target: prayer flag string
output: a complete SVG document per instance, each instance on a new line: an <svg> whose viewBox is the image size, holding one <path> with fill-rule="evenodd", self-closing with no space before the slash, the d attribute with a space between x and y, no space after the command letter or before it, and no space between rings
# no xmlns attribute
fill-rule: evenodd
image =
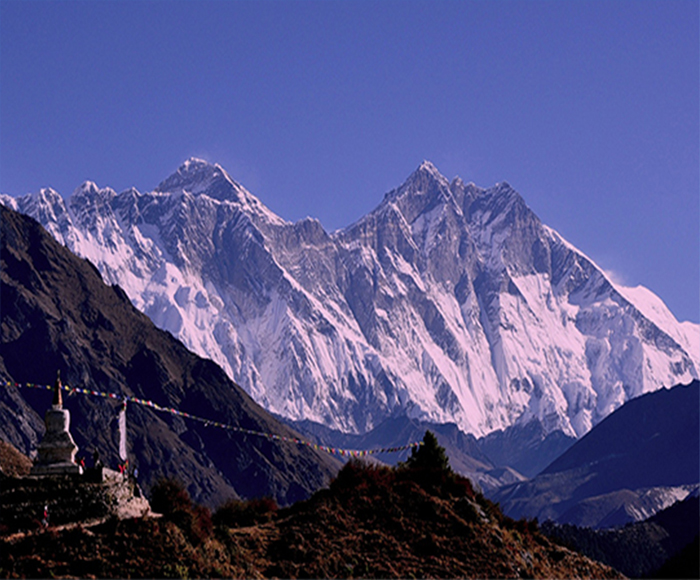
<svg viewBox="0 0 700 580"><path fill-rule="evenodd" d="M274 440L287 442L309 447L313 449L345 457L361 457L383 453L394 453L421 446L423 442L413 442L400 446L380 448L368 450L350 450L313 443L306 440L253 430L192 415L174 408L161 406L154 402L127 395L120 395L65 385L61 385L61 389L71 395L76 393L111 399L122 402L123 407L120 412L120 432L123 424L123 430L125 434L125 412L127 403L133 403L151 408L156 411L167 413L203 423L206 426L211 426L245 434ZM4 386L9 387L13 386L19 388L33 388L53 390L55 386L30 383L18 383L5 381Z"/></svg>

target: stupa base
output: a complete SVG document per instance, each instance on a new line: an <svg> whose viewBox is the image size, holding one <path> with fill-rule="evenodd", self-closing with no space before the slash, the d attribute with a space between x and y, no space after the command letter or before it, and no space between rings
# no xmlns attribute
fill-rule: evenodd
<svg viewBox="0 0 700 580"><path fill-rule="evenodd" d="M30 471L30 476L48 476L63 475L82 474L82 469L78 464L65 462L66 463L55 463L40 465L42 464L35 464Z"/></svg>

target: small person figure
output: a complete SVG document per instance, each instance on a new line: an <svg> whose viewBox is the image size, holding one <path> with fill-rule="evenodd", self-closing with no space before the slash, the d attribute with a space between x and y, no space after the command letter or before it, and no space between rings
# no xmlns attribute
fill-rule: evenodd
<svg viewBox="0 0 700 580"><path fill-rule="evenodd" d="M139 486L138 483L138 478L139 472L138 467L134 467L133 471L132 472L132 477L134 492L135 497L142 497L141 491Z"/></svg>
<svg viewBox="0 0 700 580"><path fill-rule="evenodd" d="M48 506L46 503L44 506L43 513L43 517L41 522L42 526L42 527L47 528L49 524L49 513Z"/></svg>

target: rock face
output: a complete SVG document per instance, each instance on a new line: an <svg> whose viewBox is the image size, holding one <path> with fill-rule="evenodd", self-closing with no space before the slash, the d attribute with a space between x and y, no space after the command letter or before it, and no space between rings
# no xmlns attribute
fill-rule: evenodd
<svg viewBox="0 0 700 580"><path fill-rule="evenodd" d="M660 300L644 288L630 289L615 286L593 262L538 219L518 193L505 182L487 189L457 179L448 182L430 162L424 162L401 186L387 194L377 209L343 230L328 234L317 220L307 218L292 225L274 214L218 166L191 158L152 192L116 192L87 181L66 201L50 188L18 199L4 197L4 203L35 217L64 245L94 263L108 282L120 284L137 308L200 355L213 359L263 407L293 420L310 420L345 432L363 433L396 414L434 423L453 422L476 437L537 421L546 434L560 430L570 437L579 437L631 397L698 377L700 345L699 326L676 321Z"/></svg>

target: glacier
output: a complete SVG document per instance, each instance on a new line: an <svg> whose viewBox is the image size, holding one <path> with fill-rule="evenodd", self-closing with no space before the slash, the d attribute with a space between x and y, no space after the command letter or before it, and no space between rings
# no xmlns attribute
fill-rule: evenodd
<svg viewBox="0 0 700 580"><path fill-rule="evenodd" d="M0 202L37 219L57 240L98 267L105 281L122 287L136 307L198 354L214 360L264 408L293 420L311 420L345 432L362 433L397 414L437 423L452 422L477 437L518 424L540 421L548 433L557 430L578 438L632 397L697 378L700 370L700 325L676 320L660 298L644 287L626 288L616 284L588 257L540 220L507 182L485 189L457 178L449 182L431 162L423 162L401 186L389 192L373 211L344 229L329 233L313 217L291 223L276 215L218 165L191 158L150 193L132 189L119 193L87 181L66 200L51 188L20 197L0 196Z"/></svg>

